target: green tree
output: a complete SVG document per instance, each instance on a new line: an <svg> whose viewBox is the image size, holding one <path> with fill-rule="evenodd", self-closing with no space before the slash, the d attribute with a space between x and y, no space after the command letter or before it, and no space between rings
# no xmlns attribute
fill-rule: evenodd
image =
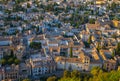
<svg viewBox="0 0 120 81"><path fill-rule="evenodd" d="M3 66L4 65L7 63L6 59L1 59L0 62Z"/></svg>
<svg viewBox="0 0 120 81"><path fill-rule="evenodd" d="M49 81L56 81L57 78L54 76L50 77L46 80Z"/></svg>
<svg viewBox="0 0 120 81"><path fill-rule="evenodd" d="M90 35L88 39L88 44L91 44L92 42L92 36Z"/></svg>
<svg viewBox="0 0 120 81"><path fill-rule="evenodd" d="M12 64L14 61L14 59L13 58L9 58L8 60L8 64Z"/></svg>
<svg viewBox="0 0 120 81"><path fill-rule="evenodd" d="M73 50L71 46L70 48L70 56L72 59L73 55L73 51L71 50Z"/></svg>
<svg viewBox="0 0 120 81"><path fill-rule="evenodd" d="M27 3L27 8L30 8L31 7L30 3Z"/></svg>
<svg viewBox="0 0 120 81"><path fill-rule="evenodd" d="M23 79L25 80L21 80L24 81L32 81L29 79Z"/></svg>
<svg viewBox="0 0 120 81"><path fill-rule="evenodd" d="M117 38L117 35L115 34L114 33L111 37L115 39Z"/></svg>
<svg viewBox="0 0 120 81"><path fill-rule="evenodd" d="M20 63L20 60L19 59L15 59L14 62L16 65Z"/></svg>
<svg viewBox="0 0 120 81"><path fill-rule="evenodd" d="M116 10L117 4L114 2L113 2L110 7L110 9L114 10L115 8Z"/></svg>
<svg viewBox="0 0 120 81"><path fill-rule="evenodd" d="M115 52L115 55L120 55L120 41L117 45Z"/></svg>
<svg viewBox="0 0 120 81"><path fill-rule="evenodd" d="M65 70L63 74L63 77L66 78L70 77L71 76L69 71Z"/></svg>
<svg viewBox="0 0 120 81"><path fill-rule="evenodd" d="M41 43L39 42L31 42L30 45L31 48L36 49L41 49Z"/></svg>
<svg viewBox="0 0 120 81"><path fill-rule="evenodd" d="M98 43L96 47L97 51L100 52L101 46L99 42Z"/></svg>
<svg viewBox="0 0 120 81"><path fill-rule="evenodd" d="M71 73L71 77L80 77L80 72L76 70L73 70Z"/></svg>
<svg viewBox="0 0 120 81"><path fill-rule="evenodd" d="M97 76L98 74L103 72L101 68L99 67L93 67L91 71L90 71L93 76Z"/></svg>
<svg viewBox="0 0 120 81"><path fill-rule="evenodd" d="M115 55L115 50L113 50L112 53L112 57L116 56Z"/></svg>
<svg viewBox="0 0 120 81"><path fill-rule="evenodd" d="M73 78L68 77L70 78L62 78L59 80L57 81L81 81L81 78L71 77Z"/></svg>
<svg viewBox="0 0 120 81"><path fill-rule="evenodd" d="M95 24L95 19L89 19L88 23L89 22L91 24Z"/></svg>

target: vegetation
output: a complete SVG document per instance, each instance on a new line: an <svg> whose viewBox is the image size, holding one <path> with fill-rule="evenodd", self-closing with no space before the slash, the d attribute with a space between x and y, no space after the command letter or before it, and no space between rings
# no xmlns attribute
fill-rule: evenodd
<svg viewBox="0 0 120 81"><path fill-rule="evenodd" d="M71 50L73 50L71 46L70 51L70 57L73 57L73 51Z"/></svg>
<svg viewBox="0 0 120 81"><path fill-rule="evenodd" d="M119 10L117 7L120 5L114 2L113 3L108 5L107 8L107 10L112 10L114 12L118 12Z"/></svg>
<svg viewBox="0 0 120 81"><path fill-rule="evenodd" d="M87 42L89 43L87 44L91 44L92 42L92 36L90 35Z"/></svg>
<svg viewBox="0 0 120 81"><path fill-rule="evenodd" d="M0 61L0 62L3 66L9 64L7 65L15 64L16 64L16 65L20 63L20 60L18 59L17 58L13 53L12 51L10 54L4 56Z"/></svg>
<svg viewBox="0 0 120 81"><path fill-rule="evenodd" d="M99 41L96 48L98 52L100 52L101 46ZM104 45L103 48L105 48Z"/></svg>
<svg viewBox="0 0 120 81"><path fill-rule="evenodd" d="M117 35L115 34L114 33L111 37L115 39L117 38Z"/></svg>
<svg viewBox="0 0 120 81"><path fill-rule="evenodd" d="M25 79L22 81L32 81L29 79Z"/></svg>
<svg viewBox="0 0 120 81"><path fill-rule="evenodd" d="M113 50L112 53L112 59L115 55L115 50Z"/></svg>
<svg viewBox="0 0 120 81"><path fill-rule="evenodd" d="M120 41L117 45L116 49L115 50L115 55L119 55L120 57Z"/></svg>
<svg viewBox="0 0 120 81"><path fill-rule="evenodd" d="M49 81L56 81L57 77L53 76L51 77L50 77L46 80Z"/></svg>
<svg viewBox="0 0 120 81"><path fill-rule="evenodd" d="M88 42L84 42L85 47L88 48L90 47L90 44Z"/></svg>
<svg viewBox="0 0 120 81"><path fill-rule="evenodd" d="M46 80L49 81L119 81L120 75L120 71L119 70L117 71L106 72L101 69L98 67L93 67L90 73L80 73L79 71L75 70L72 71L72 72L65 70L63 74L63 78L62 76L61 78L57 80L56 77L50 77Z"/></svg>
<svg viewBox="0 0 120 81"><path fill-rule="evenodd" d="M89 19L88 23L89 22L91 24L95 24L95 19Z"/></svg>
<svg viewBox="0 0 120 81"><path fill-rule="evenodd" d="M80 77L80 72L76 70L74 70L71 72L70 72L66 70L65 70L62 78L59 80L57 81L80 81L81 80Z"/></svg>
<svg viewBox="0 0 120 81"><path fill-rule="evenodd" d="M41 49L41 43L39 42L31 42L30 44L30 48L37 49Z"/></svg>
<svg viewBox="0 0 120 81"><path fill-rule="evenodd" d="M97 73L97 76L93 76L93 77L88 80L90 81L95 81L93 80L100 81L119 81L120 75L120 71L113 71L109 72ZM99 76L98 77L98 75L99 75Z"/></svg>

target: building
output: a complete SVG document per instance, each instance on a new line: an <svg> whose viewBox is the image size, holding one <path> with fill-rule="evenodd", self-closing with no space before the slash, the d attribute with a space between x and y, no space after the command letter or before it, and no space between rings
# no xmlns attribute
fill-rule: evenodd
<svg viewBox="0 0 120 81"><path fill-rule="evenodd" d="M11 45L12 42L10 37L0 37L0 46L7 46Z"/></svg>
<svg viewBox="0 0 120 81"><path fill-rule="evenodd" d="M116 20L113 20L112 22L114 27L119 27L120 25L120 21Z"/></svg>
<svg viewBox="0 0 120 81"><path fill-rule="evenodd" d="M13 65L15 64L6 66L2 69L4 71L2 72L3 74L2 73L3 81L18 81L19 79L19 65Z"/></svg>
<svg viewBox="0 0 120 81"><path fill-rule="evenodd" d="M103 65L103 69L107 70L108 71L115 70L117 66L116 62L117 63L115 60L111 59L108 60L105 60Z"/></svg>
<svg viewBox="0 0 120 81"><path fill-rule="evenodd" d="M33 77L36 77L43 74L54 72L56 69L56 63L51 59L53 58L47 57L43 56L45 57L41 56L41 54L33 54L35 55L31 55L29 63L30 63L31 67L31 73Z"/></svg>
<svg viewBox="0 0 120 81"><path fill-rule="evenodd" d="M82 55L81 56L80 58L72 58L60 57L56 57L55 62L56 60L57 65L57 69L60 69L65 70L63 69L70 70L75 70L84 71L88 71L89 70L90 58L86 56Z"/></svg>
<svg viewBox="0 0 120 81"><path fill-rule="evenodd" d="M20 63L19 66L19 78L22 79L28 78L31 74L31 73L30 69L31 71L29 64L24 63Z"/></svg>
<svg viewBox="0 0 120 81"><path fill-rule="evenodd" d="M106 3L106 1L104 0L96 0L96 5L102 5Z"/></svg>

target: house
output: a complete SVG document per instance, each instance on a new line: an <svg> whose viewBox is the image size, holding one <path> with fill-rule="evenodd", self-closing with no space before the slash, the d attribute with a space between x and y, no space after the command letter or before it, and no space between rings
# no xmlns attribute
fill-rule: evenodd
<svg viewBox="0 0 120 81"><path fill-rule="evenodd" d="M87 31L84 30L80 32L80 37L83 41L87 41L90 35L91 34Z"/></svg>
<svg viewBox="0 0 120 81"><path fill-rule="evenodd" d="M68 40L63 40L65 39L61 40L60 40L59 44L60 48L60 56L68 56L68 55L69 49L68 51L69 47L69 43Z"/></svg>
<svg viewBox="0 0 120 81"><path fill-rule="evenodd" d="M116 3L120 3L120 1L118 0L111 0Z"/></svg>
<svg viewBox="0 0 120 81"><path fill-rule="evenodd" d="M30 35L29 35L25 38L27 38L27 45L29 46L32 41L34 38L34 36Z"/></svg>
<svg viewBox="0 0 120 81"><path fill-rule="evenodd" d="M0 46L8 46L12 44L11 38L9 37L0 37Z"/></svg>
<svg viewBox="0 0 120 81"><path fill-rule="evenodd" d="M0 25L1 27L5 25L3 24L6 23L2 20L0 20ZM1 14L0 13L0 15L1 15Z"/></svg>
<svg viewBox="0 0 120 81"><path fill-rule="evenodd" d="M112 57L112 52L108 50L102 50L104 49L100 50L100 53L104 61L105 60L113 58Z"/></svg>
<svg viewBox="0 0 120 81"><path fill-rule="evenodd" d="M97 23L93 24L88 24L90 23L86 24L86 28L87 32L89 32L90 33L95 31L96 30L100 30L101 28L100 24Z"/></svg>
<svg viewBox="0 0 120 81"><path fill-rule="evenodd" d="M19 65L16 65L12 64L14 65L9 65L4 67L3 70L3 75L2 73L3 77L2 75L3 79L3 80L7 81L5 80L10 81L18 81L19 79Z"/></svg>
<svg viewBox="0 0 120 81"><path fill-rule="evenodd" d="M86 56L83 54L82 55L81 53L80 58L75 58L61 57L56 57L55 60L57 64L57 69L61 69L64 70L62 69L71 70L75 70L84 71L88 71L89 70L90 58Z"/></svg>
<svg viewBox="0 0 120 81"><path fill-rule="evenodd" d="M103 65L103 69L107 70L108 71L115 70L117 66L117 64L116 60L110 59L109 60L105 60Z"/></svg>
<svg viewBox="0 0 120 81"><path fill-rule="evenodd" d="M120 64L120 56L116 55L118 56L115 56L114 59L118 62L116 63Z"/></svg>
<svg viewBox="0 0 120 81"><path fill-rule="evenodd" d="M120 38L115 39L119 42L120 42Z"/></svg>
<svg viewBox="0 0 120 81"><path fill-rule="evenodd" d="M33 38L32 42L40 42L42 46L42 48L47 48L49 48L47 47L49 46L45 47L45 44L48 44L48 40L46 38L44 34L40 35L38 35Z"/></svg>
<svg viewBox="0 0 120 81"><path fill-rule="evenodd" d="M50 52L54 55L60 55L60 49L59 44L59 40L53 39L49 39L48 44Z"/></svg>
<svg viewBox="0 0 120 81"><path fill-rule="evenodd" d="M116 20L113 20L112 22L114 27L119 27L120 25L120 21Z"/></svg>
<svg viewBox="0 0 120 81"><path fill-rule="evenodd" d="M100 5L105 4L105 0L96 0L96 5Z"/></svg>
<svg viewBox="0 0 120 81"><path fill-rule="evenodd" d="M74 41L74 43L71 47L72 47L72 52L73 56L78 57L82 49L85 47L82 41ZM69 47L69 51L68 54L70 54L70 49Z"/></svg>
<svg viewBox="0 0 120 81"><path fill-rule="evenodd" d="M19 78L22 79L28 78L31 74L31 70L30 72L31 69L29 65L29 64L24 63L20 63L19 66Z"/></svg>
<svg viewBox="0 0 120 81"><path fill-rule="evenodd" d="M22 58L24 54L25 50L25 46L23 45L18 45L13 48L15 49L14 52L16 56L19 60L22 60Z"/></svg>
<svg viewBox="0 0 120 81"><path fill-rule="evenodd" d="M38 77L36 76L40 75L53 72L56 70L56 63L51 59L53 58L48 57L44 57L40 55L42 54L33 54L35 55L31 55L29 63L30 63L31 67L31 73L33 77Z"/></svg>
<svg viewBox="0 0 120 81"><path fill-rule="evenodd" d="M90 63L90 71L93 67L97 67L95 66L102 68L102 63L97 51L94 51L89 54L91 62Z"/></svg>

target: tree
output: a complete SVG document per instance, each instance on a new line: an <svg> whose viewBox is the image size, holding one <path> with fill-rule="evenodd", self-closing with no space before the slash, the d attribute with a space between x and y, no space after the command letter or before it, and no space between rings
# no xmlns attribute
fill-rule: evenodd
<svg viewBox="0 0 120 81"><path fill-rule="evenodd" d="M72 59L73 55L72 46L71 48L70 46L70 56Z"/></svg>
<svg viewBox="0 0 120 81"><path fill-rule="evenodd" d="M98 74L103 72L101 68L99 67L93 67L91 71L91 73L93 76L97 76Z"/></svg>
<svg viewBox="0 0 120 81"><path fill-rule="evenodd" d="M73 78L68 77L70 78L62 78L59 80L57 81L82 81L81 78L71 77Z"/></svg>
<svg viewBox="0 0 120 81"><path fill-rule="evenodd" d="M116 9L117 5L115 2L113 2L110 7L112 10Z"/></svg>
<svg viewBox="0 0 120 81"><path fill-rule="evenodd" d="M69 75L68 77L64 77L64 76L57 80L60 81L119 81L120 77L120 70L116 71L112 70L114 71L106 72L102 72L104 71L99 68L101 67L93 67L91 71L91 74L87 73L82 73L82 76L75 77L79 74L76 74L79 72L75 71L71 72L72 75L71 76ZM68 76L68 74L70 73L66 72Z"/></svg>
<svg viewBox="0 0 120 81"><path fill-rule="evenodd" d="M91 44L92 42L92 36L90 35L88 39L88 44Z"/></svg>
<svg viewBox="0 0 120 81"><path fill-rule="evenodd" d="M115 50L113 50L112 53L112 57L116 56L115 55Z"/></svg>
<svg viewBox="0 0 120 81"><path fill-rule="evenodd" d="M25 79L22 81L32 81L29 79Z"/></svg>
<svg viewBox="0 0 120 81"><path fill-rule="evenodd" d="M7 59L1 59L0 62L2 65L5 65L7 61L5 60Z"/></svg>
<svg viewBox="0 0 120 81"><path fill-rule="evenodd" d="M31 42L30 45L31 48L36 49L41 49L41 43L39 42Z"/></svg>
<svg viewBox="0 0 120 81"><path fill-rule="evenodd" d="M56 81L57 78L54 76L50 77L46 80L49 81Z"/></svg>
<svg viewBox="0 0 120 81"><path fill-rule="evenodd" d="M14 62L16 65L20 63L20 60L19 59L15 59Z"/></svg>
<svg viewBox="0 0 120 81"><path fill-rule="evenodd" d="M71 77L80 77L80 72L76 70L73 70L71 73Z"/></svg>
<svg viewBox="0 0 120 81"><path fill-rule="evenodd" d="M101 47L99 41L96 48L99 53L100 51Z"/></svg>
<svg viewBox="0 0 120 81"><path fill-rule="evenodd" d="M115 48L115 53L116 55L120 55L120 41L117 45L116 50Z"/></svg>
<svg viewBox="0 0 120 81"><path fill-rule="evenodd" d="M117 35L115 34L114 33L111 37L115 39L117 38Z"/></svg>
<svg viewBox="0 0 120 81"><path fill-rule="evenodd" d="M27 8L30 8L31 7L30 3L27 3Z"/></svg>
<svg viewBox="0 0 120 81"><path fill-rule="evenodd" d="M14 59L13 58L9 58L8 60L8 64L12 64L14 61Z"/></svg>
<svg viewBox="0 0 120 81"><path fill-rule="evenodd" d="M63 77L66 78L70 77L70 72L66 70L65 70L63 74Z"/></svg>
<svg viewBox="0 0 120 81"><path fill-rule="evenodd" d="M14 52L11 48L10 53L8 56L10 57L14 57Z"/></svg>
<svg viewBox="0 0 120 81"><path fill-rule="evenodd" d="M89 43L85 41L84 44L87 49L88 47L89 49L90 45Z"/></svg>
<svg viewBox="0 0 120 81"><path fill-rule="evenodd" d="M95 19L89 19L88 23L89 22L91 24L95 24Z"/></svg>
<svg viewBox="0 0 120 81"><path fill-rule="evenodd" d="M20 3L20 0L15 0L15 3L18 4Z"/></svg>

